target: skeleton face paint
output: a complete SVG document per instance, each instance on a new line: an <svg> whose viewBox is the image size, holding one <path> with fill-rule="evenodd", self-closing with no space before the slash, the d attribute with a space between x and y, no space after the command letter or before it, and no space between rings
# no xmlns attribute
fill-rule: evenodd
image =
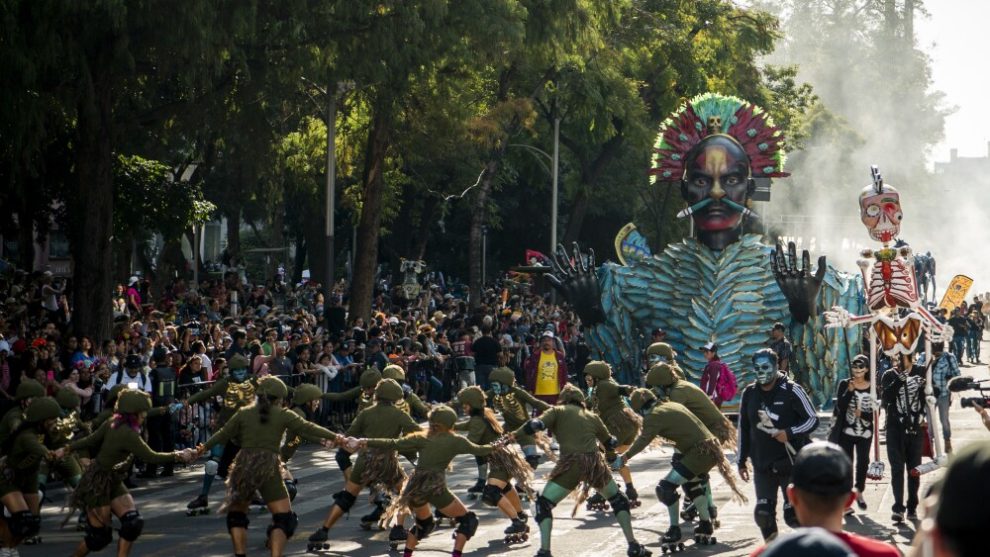
<svg viewBox="0 0 990 557"><path fill-rule="evenodd" d="M897 190L890 186L883 184L881 193L877 193L875 186L871 185L864 189L860 196L861 220L869 231L871 238L877 241L886 243L891 241L898 236L900 224L903 217Z"/></svg>
<svg viewBox="0 0 990 557"><path fill-rule="evenodd" d="M497 382L492 382L491 385L491 389L494 395L501 395L503 391L503 388L501 384Z"/></svg>
<svg viewBox="0 0 990 557"><path fill-rule="evenodd" d="M772 358L764 356L757 356L753 358L753 369L755 373L757 383L764 385L770 384L777 376L777 367Z"/></svg>
<svg viewBox="0 0 990 557"><path fill-rule="evenodd" d="M238 383L243 382L246 378L248 374L247 368L239 368L230 370L230 374L233 379Z"/></svg>
<svg viewBox="0 0 990 557"><path fill-rule="evenodd" d="M723 202L723 198L728 199L743 207L747 201L750 172L750 160L738 142L728 136L719 134L706 137L687 154L682 194L690 207L709 198L712 202L693 213L695 223L699 230L708 232L734 229L738 227L742 220L740 213Z"/></svg>

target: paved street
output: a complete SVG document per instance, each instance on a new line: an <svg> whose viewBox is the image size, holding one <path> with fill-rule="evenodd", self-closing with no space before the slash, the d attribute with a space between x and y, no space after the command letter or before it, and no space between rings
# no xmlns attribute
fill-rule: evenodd
<svg viewBox="0 0 990 557"><path fill-rule="evenodd" d="M222 516L185 517L185 504L198 493L202 468L201 463L167 480L144 481L133 493L147 526L133 554L143 556L202 555L230 555L231 548ZM289 543L287 555L305 555L306 538L318 526L331 501L330 495L342 487L342 479L330 452L308 448L300 452L292 463L301 490L294 507L301 521L296 537ZM568 499L556 509L553 552L567 557L625 555L626 545L611 514L592 514L580 508L575 518L569 518L574 501ZM668 468L670 449L659 449L636 458L631 468L644 505L635 511L633 524L639 540L659 555L658 537L667 527L666 511L653 494L654 485ZM720 477L716 476L715 492L720 501L722 527L717 532L719 544L692 554L733 556L747 555L761 540L752 520L751 507L730 503ZM896 528L891 525L889 511L892 501L888 481L869 482L866 495L870 510L848 519L848 529L896 543L905 551L913 535L913 527ZM384 531L371 536L359 528L358 518L369 510L368 498L362 495L349 518L341 521L331 533L332 549L324 555L370 556L387 554ZM465 549L473 556L497 555L509 551L516 555L534 555L539 546L535 527L528 543L507 548L502 542L502 532L508 520L476 501L469 504L482 518L481 528ZM66 555L82 536L71 526L57 529L62 516L57 508L65 498L61 489L52 494L55 503L44 510L43 545L19 548L24 557ZM956 402L952 410L954 443L958 449L971 440L990 438L971 409L961 409ZM472 456L457 459L450 477L450 484L460 496L474 482L475 468ZM249 555L267 554L263 546L269 514L253 512L251 516ZM451 548L450 527L445 527L422 543L416 553L429 556L447 554ZM987 379L987 366L963 367L963 374ZM214 512L222 498L222 485L218 482L211 493ZM942 474L937 471L924 477L922 489ZM542 476L551 469L551 464L542 465L538 474ZM822 438L827 421L825 417L817 435ZM746 492L752 498L752 486ZM109 548L100 554L111 554Z"/></svg>

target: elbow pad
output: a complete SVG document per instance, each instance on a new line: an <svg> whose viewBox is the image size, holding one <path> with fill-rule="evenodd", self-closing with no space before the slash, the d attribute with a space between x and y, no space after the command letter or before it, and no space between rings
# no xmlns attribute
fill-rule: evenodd
<svg viewBox="0 0 990 557"><path fill-rule="evenodd" d="M533 419L525 424L524 428L524 432L529 435L532 435L540 431L544 431L546 427L545 423L541 420L537 419Z"/></svg>
<svg viewBox="0 0 990 557"><path fill-rule="evenodd" d="M604 443L607 450L612 451L620 445L617 438L611 435L608 440Z"/></svg>

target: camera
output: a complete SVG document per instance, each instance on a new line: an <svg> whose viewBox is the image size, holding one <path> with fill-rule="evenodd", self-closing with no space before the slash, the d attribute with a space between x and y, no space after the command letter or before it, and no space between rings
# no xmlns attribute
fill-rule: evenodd
<svg viewBox="0 0 990 557"><path fill-rule="evenodd" d="M986 408L990 408L990 385L984 386L983 384L988 382L988 380L975 380L971 377L967 376L962 376L951 379L948 383L948 389L952 392L960 392L974 390L978 392L980 396L972 397L965 397L961 398L961 407L966 408L973 407Z"/></svg>

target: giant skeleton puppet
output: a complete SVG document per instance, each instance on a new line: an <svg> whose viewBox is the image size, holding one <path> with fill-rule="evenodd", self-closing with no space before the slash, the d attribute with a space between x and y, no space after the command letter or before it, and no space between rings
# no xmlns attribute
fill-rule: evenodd
<svg viewBox="0 0 990 557"><path fill-rule="evenodd" d="M845 369L857 351L858 337L854 330L826 329L817 309L840 306L855 314L863 310L862 288L859 276L842 274L828 267L823 256L814 271L806 250L799 265L793 243L785 250L764 245L760 235L743 233L743 219L756 217L749 207L758 181L768 183L772 177L785 177L782 134L762 109L740 99L709 93L692 99L664 122L654 151L653 185L678 187L688 206L679 216L693 218L695 235L668 246L662 253L653 254L632 224L625 226L616 241L619 263L606 263L595 270L593 252L583 255L576 244L572 255L558 245L550 282L571 302L586 327L589 346L611 364L622 381L631 382L638 374L637 364L654 328L667 330L669 343L684 356L686 372L696 381L706 363L696 347L717 341L721 358L731 369L740 371L744 384L754 379L747 358L765 345L768 333L775 321L790 322L790 335L796 351L792 368L820 405L834 393L835 369Z"/></svg>
<svg viewBox="0 0 990 557"><path fill-rule="evenodd" d="M837 307L824 313L827 328L850 328L857 330L857 325L869 325L871 385L871 397L876 401L878 384L877 361L878 346L887 355L899 362L902 369L909 369L920 338L924 332L926 361L925 397L930 436L935 450L935 466L923 465L915 469L921 474L935 468L944 461L942 439L935 419L935 400L932 383L931 342L948 342L952 335L952 329L938 321L923 304L919 294L914 257L908 244L892 245L897 239L903 215L898 190L884 182L878 168L871 167L872 183L864 188L859 197L860 216L872 239L882 244L879 250L864 250L858 262L866 286L868 313L854 315L845 308ZM868 477L879 480L883 475L883 464L879 458L878 416L874 415L874 460L868 470Z"/></svg>

